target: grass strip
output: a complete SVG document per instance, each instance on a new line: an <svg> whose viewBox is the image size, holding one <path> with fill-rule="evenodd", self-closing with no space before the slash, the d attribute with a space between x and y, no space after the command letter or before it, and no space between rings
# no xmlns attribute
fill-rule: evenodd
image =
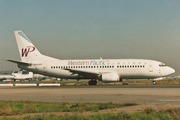
<svg viewBox="0 0 180 120"><path fill-rule="evenodd" d="M175 117L170 115L167 113L161 114L163 113L149 114L135 113L131 114L125 113L116 113L118 114L113 113L109 113L107 114L99 114L84 116L86 115L80 115L64 116L63 117L61 116L57 117L52 115L48 117L40 116L34 117L28 116L24 118L14 119L16 118L4 118L1 120L177 120L179 119Z"/></svg>
<svg viewBox="0 0 180 120"><path fill-rule="evenodd" d="M65 102L61 103L57 102L53 103L41 102L23 101L0 101L0 116L20 115L22 114L33 113L39 113L56 112L75 112L92 111L96 111L106 109L117 108L126 106L130 106L137 105L136 103L132 103L118 104L110 102L108 103L69 103Z"/></svg>
<svg viewBox="0 0 180 120"><path fill-rule="evenodd" d="M33 117L29 116L22 118L17 118L19 119L13 118L2 118L2 120L180 120L180 108L173 108L175 107L169 108L163 108L158 110L153 108L154 107L147 107L142 109L144 110L140 113L127 113L123 112L117 113L99 114L101 113L96 114L96 113L92 115L86 115L82 113L82 115L69 115L71 116L65 115L61 116L57 116L53 114L49 114L49 115L46 114ZM75 105L75 107L77 103L76 103L72 105ZM111 104L113 103L109 103L107 104ZM129 105L131 104L126 104ZM19 102L21 102L20 100ZM39 103L38 101L37 103Z"/></svg>

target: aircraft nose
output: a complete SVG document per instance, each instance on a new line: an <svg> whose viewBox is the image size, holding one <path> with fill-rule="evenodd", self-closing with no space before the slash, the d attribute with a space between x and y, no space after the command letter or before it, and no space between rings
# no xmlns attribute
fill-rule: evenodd
<svg viewBox="0 0 180 120"><path fill-rule="evenodd" d="M174 69L170 67L169 70L170 74L176 73L175 72L175 70Z"/></svg>

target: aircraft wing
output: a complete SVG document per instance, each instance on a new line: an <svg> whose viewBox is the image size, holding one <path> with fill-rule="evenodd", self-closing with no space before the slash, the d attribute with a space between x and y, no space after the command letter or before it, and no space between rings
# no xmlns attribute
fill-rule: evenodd
<svg viewBox="0 0 180 120"><path fill-rule="evenodd" d="M90 76L95 78L102 73L96 72L95 72L84 70L70 69L64 69L69 71L73 74L78 74L84 77Z"/></svg>

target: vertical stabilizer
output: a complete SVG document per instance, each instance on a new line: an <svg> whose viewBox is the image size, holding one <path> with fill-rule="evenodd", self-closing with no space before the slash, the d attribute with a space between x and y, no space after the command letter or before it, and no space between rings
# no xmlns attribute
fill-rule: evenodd
<svg viewBox="0 0 180 120"><path fill-rule="evenodd" d="M27 37L22 31L15 31L15 33L14 31L15 35L19 51L19 52L21 59L22 62L29 62L31 63L36 62L40 62L40 58L41 54L37 49Z"/></svg>

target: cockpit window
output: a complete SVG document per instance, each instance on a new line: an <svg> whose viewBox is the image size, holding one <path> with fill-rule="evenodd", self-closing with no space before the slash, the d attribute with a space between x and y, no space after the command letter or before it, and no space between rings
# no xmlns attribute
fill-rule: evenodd
<svg viewBox="0 0 180 120"><path fill-rule="evenodd" d="M158 65L161 67L163 67L168 66L166 64L162 63Z"/></svg>
<svg viewBox="0 0 180 120"><path fill-rule="evenodd" d="M27 71L22 71L22 74L29 74L29 72Z"/></svg>

